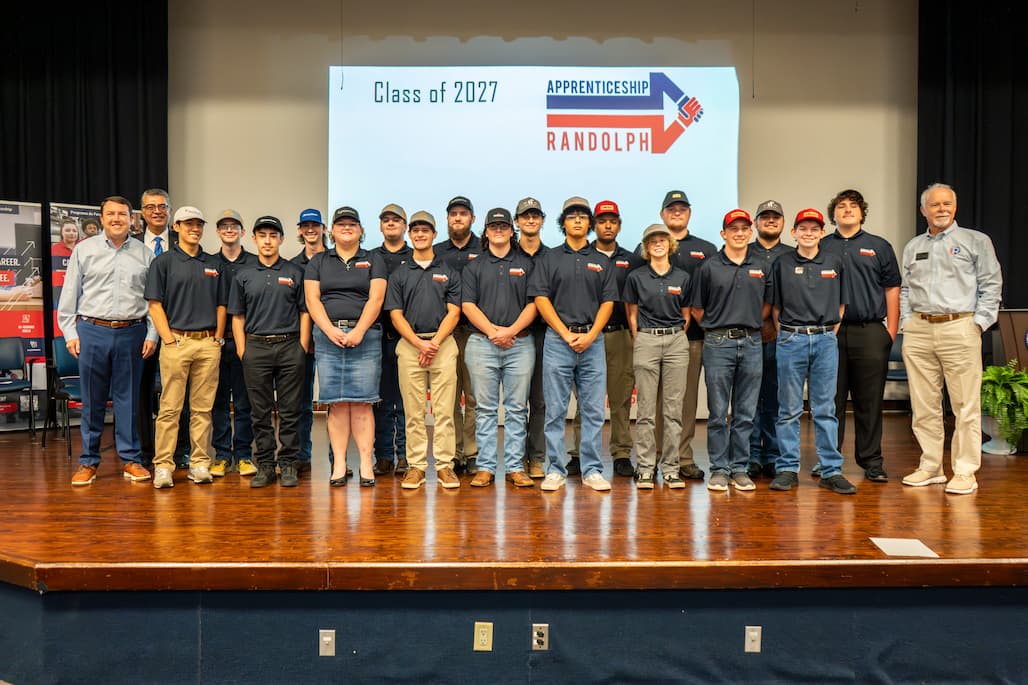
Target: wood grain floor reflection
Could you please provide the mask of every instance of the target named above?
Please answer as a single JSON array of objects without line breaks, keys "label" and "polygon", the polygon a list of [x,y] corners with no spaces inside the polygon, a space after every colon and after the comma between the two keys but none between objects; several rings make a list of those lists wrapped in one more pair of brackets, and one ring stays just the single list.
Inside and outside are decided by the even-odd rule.
[{"label": "wood grain floor reflection", "polygon": [[[1028,481],[1028,457],[984,457],[979,492],[968,496],[945,495],[942,486],[907,488],[898,481],[916,465],[918,452],[905,414],[887,415],[884,446],[890,484],[870,484],[848,458],[845,474],[860,487],[856,496],[839,496],[820,488],[807,471],[813,460],[809,422],[803,424],[804,467],[798,491],[770,492],[764,478],[755,492],[711,493],[698,481],[681,490],[637,491],[629,478],[614,478],[611,493],[595,493],[573,478],[556,493],[514,488],[498,478],[496,486],[479,489],[464,485],[454,492],[437,487],[433,474],[423,489],[405,492],[394,477],[380,477],[375,488],[329,488],[323,417],[317,419],[314,472],[296,488],[249,489],[247,479],[231,474],[209,486],[194,486],[179,470],[174,489],[161,491],[122,479],[116,454],[107,449],[95,484],[77,489],[69,484],[75,464],[66,459],[64,442],[55,437],[45,451],[25,434],[0,435],[4,472],[0,534],[0,580],[42,590],[105,589],[539,589],[1018,585],[1028,583],[1028,515],[1020,485]],[[872,543],[870,537],[918,538],[939,555],[938,559],[889,558]],[[701,425],[697,439],[697,462],[706,469],[705,434]]]}]

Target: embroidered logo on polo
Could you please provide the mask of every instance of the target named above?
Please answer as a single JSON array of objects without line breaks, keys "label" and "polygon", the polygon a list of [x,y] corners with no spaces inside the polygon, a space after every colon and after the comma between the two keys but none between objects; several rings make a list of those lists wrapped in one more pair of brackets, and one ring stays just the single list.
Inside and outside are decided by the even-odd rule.
[{"label": "embroidered logo on polo", "polygon": [[470,261],[476,259],[479,255],[475,253],[469,253],[468,257],[468,261]]},{"label": "embroidered logo on polo", "polygon": [[371,267],[370,261],[362,261],[354,263],[354,267],[360,269],[367,269]]},{"label": "embroidered logo on polo", "polygon": [[762,269],[749,269],[748,272],[750,277],[759,278],[763,278],[765,274]]},{"label": "embroidered logo on polo", "polygon": [[861,248],[858,253],[863,256],[873,257],[876,256],[875,250],[870,248]]},{"label": "embroidered logo on polo", "polygon": [[278,284],[291,287],[294,286],[295,283],[293,279],[289,277],[278,277]]},{"label": "embroidered logo on polo", "polygon": [[432,281],[444,283],[448,282],[448,276],[444,274],[432,274]]},{"label": "embroidered logo on polo", "polygon": [[689,256],[693,258],[701,259],[705,259],[705,254],[701,251],[690,251]]},{"label": "embroidered logo on polo", "polygon": [[667,286],[667,293],[674,295],[678,295],[682,294],[682,288],[679,286],[674,286],[671,285]]},{"label": "embroidered logo on polo", "polygon": [[218,269],[204,267],[204,275],[211,277],[218,277],[219,273]]},{"label": "embroidered logo on polo", "polygon": [[827,270],[821,270],[821,278],[837,278],[837,272],[833,269],[829,269]]},{"label": "embroidered logo on polo", "polygon": [[508,272],[510,276],[525,276],[525,269],[518,267],[511,267]]},{"label": "embroidered logo on polo", "polygon": [[627,260],[616,260],[615,262],[615,266],[622,268],[627,268],[630,266],[630,262]]},{"label": "embroidered logo on polo", "polygon": [[601,265],[596,263],[589,262],[586,267],[590,270],[598,273],[604,271]]}]

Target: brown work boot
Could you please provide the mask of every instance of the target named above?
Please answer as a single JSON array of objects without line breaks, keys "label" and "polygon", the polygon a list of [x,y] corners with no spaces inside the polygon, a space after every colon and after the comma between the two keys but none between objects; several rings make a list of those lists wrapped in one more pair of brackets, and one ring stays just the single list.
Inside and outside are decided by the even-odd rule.
[{"label": "brown work boot", "polygon": [[541,479],[545,477],[545,469],[542,461],[528,460],[528,477],[535,479]]},{"label": "brown work boot", "polygon": [[425,481],[425,472],[416,467],[409,467],[404,476],[401,485],[402,489],[418,489]]},{"label": "brown work boot", "polygon": [[151,473],[140,464],[135,462],[129,462],[124,466],[123,473],[123,477],[134,482],[150,481]]},{"label": "brown work boot", "polygon": [[97,468],[93,466],[80,465],[78,469],[73,476],[71,483],[74,486],[83,486],[91,484],[95,480],[96,476]]},{"label": "brown work boot", "polygon": [[447,466],[437,471],[437,478],[439,485],[447,489],[454,489],[460,487],[460,481],[451,467]]},{"label": "brown work boot", "polygon": [[511,472],[506,474],[506,481],[517,487],[532,487],[534,484],[533,480],[522,471]]},{"label": "brown work boot", "polygon": [[474,487],[484,487],[493,484],[495,479],[494,474],[484,470],[478,470],[469,484]]}]

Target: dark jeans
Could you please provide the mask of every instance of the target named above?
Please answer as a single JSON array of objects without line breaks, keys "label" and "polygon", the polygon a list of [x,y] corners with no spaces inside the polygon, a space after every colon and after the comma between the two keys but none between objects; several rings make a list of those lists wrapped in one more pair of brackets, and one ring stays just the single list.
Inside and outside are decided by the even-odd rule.
[{"label": "dark jeans", "polygon": [[776,357],[776,340],[763,343],[762,360],[762,377],[753,431],[750,440],[750,463],[760,465],[775,464],[780,453],[776,428],[779,407],[778,394],[778,379]]},{"label": "dark jeans", "polygon": [[543,389],[543,372],[542,367],[543,349],[546,327],[539,328],[533,327],[532,331],[535,351],[535,364],[531,381],[529,397],[529,417],[527,425],[527,436],[525,450],[527,459],[535,462],[544,463],[546,455],[546,444],[544,431],[545,423],[545,403]]},{"label": "dark jeans", "polygon": [[[733,474],[746,472],[749,459],[749,445],[760,387],[762,368],[762,345],[759,331],[746,337],[730,338],[724,334],[707,331],[703,346],[703,365],[707,390],[708,410],[707,433],[711,473]],[[729,406],[732,410],[729,422]]]},{"label": "dark jeans", "polygon": [[[259,466],[273,466],[276,461],[276,446],[279,464],[295,464],[299,449],[298,428],[303,390],[305,353],[300,345],[298,336],[272,343],[263,342],[248,336],[242,363],[247,390],[250,400],[256,447],[256,461]],[[276,389],[279,418],[278,445],[276,441],[272,411],[276,403]]]},{"label": "dark jeans", "polygon": [[845,435],[845,411],[847,395],[852,397],[854,413],[855,443],[855,461],[863,469],[882,465],[883,458],[881,449],[883,396],[888,370],[888,360],[892,345],[892,339],[884,325],[878,322],[844,324],[839,328],[838,339],[839,345],[838,378],[835,399],[835,412],[838,419],[838,450],[842,451]]},{"label": "dark jeans", "polygon": [[405,414],[399,386],[397,367],[396,347],[399,337],[392,329],[384,329],[382,337],[382,357],[379,393],[381,401],[373,406],[375,425],[375,438],[374,453],[376,458],[394,463],[406,454]]},{"label": "dark jeans", "polygon": [[249,461],[252,457],[253,428],[251,421],[251,409],[243,373],[242,365],[237,354],[234,342],[227,341],[222,350],[219,373],[219,384],[216,393],[212,413],[213,428],[212,443],[215,453],[215,459],[224,460],[231,466],[244,459]]}]

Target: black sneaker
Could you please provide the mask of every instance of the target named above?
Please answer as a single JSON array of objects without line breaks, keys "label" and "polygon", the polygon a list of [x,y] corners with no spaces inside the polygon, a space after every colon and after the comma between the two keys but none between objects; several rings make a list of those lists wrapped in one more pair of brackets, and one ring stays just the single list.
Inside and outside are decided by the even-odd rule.
[{"label": "black sneaker", "polygon": [[776,469],[774,463],[769,463],[764,465],[762,471],[764,476],[768,478],[774,478],[776,474]]},{"label": "black sneaker", "polygon": [[250,480],[250,488],[263,488],[275,482],[277,478],[274,466],[260,465],[257,473]]},{"label": "black sneaker", "polygon": [[755,479],[760,477],[762,473],[763,469],[760,463],[756,462],[749,462],[747,469],[747,473],[751,479]]},{"label": "black sneaker", "polygon": [[630,477],[634,475],[634,469],[629,458],[622,457],[614,459],[613,464],[613,468],[614,474],[619,476]]},{"label": "black sneaker", "polygon": [[705,472],[694,464],[688,464],[680,467],[679,472],[682,479],[691,480],[699,480],[701,481],[705,479]]},{"label": "black sneaker", "polygon": [[454,473],[459,476],[467,472],[465,471],[466,464],[464,458],[455,458],[453,462],[452,469]]},{"label": "black sneaker", "polygon": [[579,457],[576,456],[571,458],[567,464],[566,469],[568,475],[581,475],[581,470]]},{"label": "black sneaker", "polygon": [[787,491],[798,485],[798,475],[794,472],[788,471],[784,471],[776,475],[769,486],[770,490]]},{"label": "black sneaker", "polygon": [[819,482],[819,487],[828,489],[838,494],[856,494],[857,488],[840,474],[826,478],[822,478]]},{"label": "black sneaker", "polygon": [[889,481],[888,475],[880,465],[873,465],[866,469],[864,473],[866,479],[873,482],[884,483]]},{"label": "black sneaker", "polygon": [[286,464],[281,466],[280,480],[283,487],[296,487],[298,484],[297,466],[293,464]]},{"label": "black sneaker", "polygon": [[650,471],[641,471],[634,474],[637,489],[654,489],[654,472]]},{"label": "black sneaker", "polygon": [[477,465],[477,457],[471,456],[473,457],[469,457],[465,460],[464,469],[467,474],[475,474],[478,472]]}]

